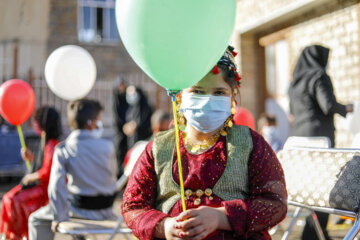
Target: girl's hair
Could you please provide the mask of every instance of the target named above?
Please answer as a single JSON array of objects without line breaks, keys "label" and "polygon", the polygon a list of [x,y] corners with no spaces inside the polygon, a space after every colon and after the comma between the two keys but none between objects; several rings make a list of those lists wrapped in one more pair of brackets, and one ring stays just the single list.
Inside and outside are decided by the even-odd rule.
[{"label": "girl's hair", "polygon": [[[214,74],[218,74],[221,72],[222,75],[226,83],[231,87],[232,91],[233,91],[239,87],[240,87],[240,82],[241,78],[237,71],[237,70],[234,58],[237,54],[232,46],[228,46],[227,50],[225,51],[223,55],[220,59],[217,64],[213,69],[212,71]],[[220,69],[221,71],[218,70]]]},{"label": "girl's hair", "polygon": [[231,76],[228,66],[227,66],[223,64],[218,64],[217,66],[221,69],[221,73],[226,83],[231,87],[232,91],[233,91],[238,88],[238,85],[236,81],[236,77],[235,76]]},{"label": "girl's hair", "polygon": [[71,128],[76,129],[85,129],[86,125],[89,120],[95,120],[103,109],[103,108],[100,103],[96,100],[84,99],[79,99],[81,100],[76,100],[69,103],[67,113],[68,117],[68,121]]},{"label": "girl's hair", "polygon": [[58,140],[62,133],[61,119],[59,114],[55,108],[47,106],[43,106],[38,109],[35,113],[35,120],[40,128],[46,133],[46,141],[53,138]]}]

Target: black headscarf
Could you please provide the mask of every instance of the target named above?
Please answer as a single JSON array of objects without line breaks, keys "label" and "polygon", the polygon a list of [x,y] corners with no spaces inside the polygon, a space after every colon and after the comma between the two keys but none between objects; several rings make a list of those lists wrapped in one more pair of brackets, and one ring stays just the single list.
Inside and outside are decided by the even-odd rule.
[{"label": "black headscarf", "polygon": [[311,79],[306,76],[313,75],[320,71],[325,73],[325,69],[328,63],[329,49],[325,47],[318,45],[313,45],[305,48],[300,55],[294,70],[293,75],[293,80],[291,85],[296,85],[300,80],[306,80]]},{"label": "black headscarf", "polygon": [[[113,92],[113,96],[114,98],[113,105],[115,125],[117,129],[117,131],[123,134],[122,129],[123,126],[126,121],[126,112],[128,108],[129,105],[126,101],[126,83],[124,79],[120,78],[116,80],[115,86]],[[125,90],[120,92],[118,88],[120,84],[124,84],[125,85],[124,89]]]},{"label": "black headscarf", "polygon": [[151,116],[153,111],[151,106],[150,106],[146,97],[142,90],[136,87],[136,91],[138,95],[139,98],[136,104],[129,104],[129,106],[126,115],[126,120],[127,122],[132,121],[132,120],[136,122],[137,126],[137,128],[134,135],[130,137],[128,137],[128,147],[131,148],[137,141],[146,139],[152,135],[151,124]]}]

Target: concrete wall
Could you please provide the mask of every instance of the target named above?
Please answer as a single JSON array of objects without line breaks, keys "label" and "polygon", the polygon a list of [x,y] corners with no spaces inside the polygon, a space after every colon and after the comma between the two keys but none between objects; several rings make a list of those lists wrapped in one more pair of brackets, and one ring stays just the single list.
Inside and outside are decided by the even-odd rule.
[{"label": "concrete wall", "polygon": [[0,3],[0,81],[8,79],[13,77],[14,61],[14,50],[17,46],[18,57],[17,55],[18,66],[17,73],[19,78],[26,78],[30,68],[38,75],[43,72],[44,59],[46,55],[46,43],[48,35],[49,4],[49,0],[2,0]]},{"label": "concrete wall", "polygon": [[42,41],[46,40],[47,36],[47,26],[49,14],[49,0],[2,0],[0,3],[0,40],[5,40],[12,39],[16,38],[24,40],[37,40]]}]

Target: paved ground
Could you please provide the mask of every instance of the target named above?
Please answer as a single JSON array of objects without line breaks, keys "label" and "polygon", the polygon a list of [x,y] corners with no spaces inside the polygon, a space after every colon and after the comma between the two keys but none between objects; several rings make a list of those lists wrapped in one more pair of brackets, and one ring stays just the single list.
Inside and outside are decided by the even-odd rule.
[{"label": "paved ground", "polygon": [[[328,227],[329,233],[333,240],[343,239],[347,231],[351,226],[350,224],[335,225],[336,219],[337,221],[337,216],[331,216],[329,222]],[[19,182],[19,179],[5,179],[1,178],[0,181],[0,197],[6,192]],[[288,240],[293,240],[300,239],[301,232],[304,224],[305,214],[300,217],[300,218],[297,222]],[[273,240],[280,240],[282,235],[289,225],[290,223],[290,218],[286,218],[283,222],[278,225],[275,233],[273,236]],[[105,240],[109,238],[109,235],[101,235],[95,236],[91,235],[86,237],[87,239],[96,240]],[[54,240],[70,240],[73,239],[69,236],[62,235],[57,233]],[[120,214],[120,210],[121,198],[117,198],[115,204],[115,210],[117,214]],[[114,238],[116,240],[126,239],[119,235]],[[293,209],[289,208],[289,213],[291,213]]]}]

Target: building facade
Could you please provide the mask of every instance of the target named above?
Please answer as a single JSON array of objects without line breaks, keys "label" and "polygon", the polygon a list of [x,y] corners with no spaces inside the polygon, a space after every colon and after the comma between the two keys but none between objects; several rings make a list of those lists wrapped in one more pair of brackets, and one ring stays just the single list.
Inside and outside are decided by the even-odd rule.
[{"label": "building facade", "polygon": [[[331,49],[329,73],[332,79],[338,101],[346,104],[360,99],[360,62],[359,57],[360,35],[360,0],[237,0],[237,19],[232,41],[239,53],[237,60],[243,79],[240,104],[249,109],[256,118],[265,110],[266,99],[271,98],[275,99],[285,112],[288,113],[288,102],[287,91],[295,63],[300,52],[305,46],[316,43],[323,44]],[[37,106],[44,104],[53,104],[62,111],[65,117],[66,102],[56,97],[48,90],[44,77],[44,66],[47,58],[53,50],[63,45],[72,44],[81,46],[88,50],[95,59],[98,74],[96,84],[89,97],[98,98],[105,106],[104,124],[110,127],[112,120],[112,93],[114,80],[121,75],[129,82],[143,88],[155,108],[162,108],[170,111],[171,106],[165,91],[142,72],[129,56],[120,40],[116,29],[114,11],[115,0],[1,0],[0,5],[0,82],[14,78],[21,78],[33,85],[37,98]],[[353,135],[346,131],[341,117],[336,116],[336,146],[345,147],[351,143]]]},{"label": "building facade", "polygon": [[[274,98],[287,114],[288,112],[288,100],[287,91],[292,78],[293,68],[302,49],[310,44],[320,44],[331,48],[328,71],[333,83],[337,100],[344,104],[360,100],[360,64],[359,60],[360,54],[359,50],[360,42],[359,38],[360,30],[360,1],[350,0],[264,0],[260,1],[248,0],[238,0],[237,17],[236,27],[232,41],[239,51],[238,63],[244,79],[241,91],[241,103],[252,111],[256,117],[265,110],[266,99]],[[336,147],[349,147],[354,136],[346,130],[343,117],[335,116],[336,130]]]},{"label": "building facade", "polygon": [[37,98],[37,106],[48,104],[55,105],[62,113],[64,120],[66,119],[66,102],[53,95],[47,87],[44,77],[44,68],[46,60],[53,50],[61,46],[71,44],[80,46],[88,50],[95,60],[97,68],[97,78],[94,88],[88,97],[99,99],[105,106],[104,123],[107,127],[112,125],[112,98],[114,80],[121,76],[125,78],[128,83],[141,87],[147,95],[151,104],[155,108],[170,110],[171,105],[165,91],[149,78],[134,62],[128,54],[122,43],[117,30],[115,19],[115,0],[2,0],[0,4],[0,83],[9,79],[18,78],[28,81],[34,88]]}]

